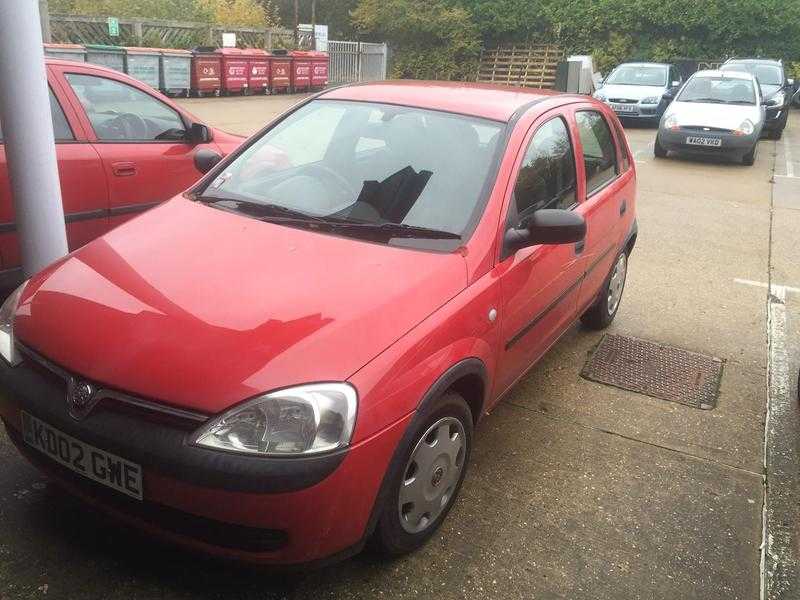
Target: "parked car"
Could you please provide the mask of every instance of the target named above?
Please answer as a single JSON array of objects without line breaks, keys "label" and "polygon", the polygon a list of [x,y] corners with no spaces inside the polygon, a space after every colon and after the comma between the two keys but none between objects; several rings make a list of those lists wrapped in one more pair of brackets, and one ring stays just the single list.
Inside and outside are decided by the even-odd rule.
[{"label": "parked car", "polygon": [[459,492],[473,446],[473,428],[578,318],[590,328],[605,328],[617,315],[636,234],[636,172],[621,126],[609,107],[584,96],[473,84],[389,82],[328,90],[294,107],[221,162],[191,190],[113,230],[44,270],[18,289],[0,310],[0,412],[10,437],[24,455],[79,496],[152,533],[215,554],[264,563],[286,564],[345,557],[371,539],[388,554],[403,554],[423,544],[441,524]]},{"label": "parked car", "polygon": [[594,97],[609,104],[619,117],[657,122],[682,83],[682,77],[675,65],[659,63],[624,63],[615,68],[606,78],[600,88],[595,92]]},{"label": "parked car", "polygon": [[706,155],[722,155],[740,160],[747,166],[754,164],[759,140],[765,119],[765,111],[758,82],[752,75],[743,72],[704,70],[692,75],[662,117],[654,145],[655,157],[665,158],[669,151]]},{"label": "parked car", "polygon": [[[203,123],[148,86],[117,71],[91,64],[46,58],[46,65],[63,203],[70,249],[78,248],[138,213],[170,198],[196,181],[203,174],[196,161],[197,156],[208,162],[209,153],[227,154],[241,143],[243,138],[225,133]],[[10,290],[17,286],[23,278],[2,133],[0,128],[0,288]]]},{"label": "parked car", "polygon": [[787,124],[789,112],[794,91],[794,80],[786,76],[782,61],[759,59],[729,59],[719,69],[724,72],[738,71],[753,74],[758,81],[763,95],[763,103],[766,109],[766,118],[764,126],[764,132],[774,139],[780,139]]}]

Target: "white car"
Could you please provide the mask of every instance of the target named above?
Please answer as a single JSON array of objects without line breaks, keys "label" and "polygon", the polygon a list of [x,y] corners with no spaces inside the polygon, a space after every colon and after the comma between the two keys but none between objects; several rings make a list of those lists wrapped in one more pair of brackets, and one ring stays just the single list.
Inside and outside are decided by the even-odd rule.
[{"label": "white car", "polygon": [[707,155],[723,155],[738,159],[748,166],[755,162],[758,143],[765,121],[765,110],[762,94],[758,82],[752,74],[741,72],[708,70],[695,73],[686,83],[665,112],[661,120],[655,142],[654,151],[656,157],[665,158],[669,151]]},{"label": "white car", "polygon": [[605,79],[601,87],[594,94],[595,98],[608,104],[621,118],[653,121],[657,122],[682,82],[682,77],[674,65],[659,63],[625,63],[616,67]]}]

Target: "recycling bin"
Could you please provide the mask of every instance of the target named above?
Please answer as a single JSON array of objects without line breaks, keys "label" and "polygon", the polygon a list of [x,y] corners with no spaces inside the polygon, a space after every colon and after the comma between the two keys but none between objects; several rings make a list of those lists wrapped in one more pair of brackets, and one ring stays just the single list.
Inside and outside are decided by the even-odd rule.
[{"label": "recycling bin", "polygon": [[291,79],[292,61],[285,50],[275,50],[269,58],[271,75],[270,76],[270,88],[271,92],[276,93],[290,90],[291,86]]},{"label": "recycling bin", "polygon": [[191,75],[190,83],[192,92],[199,97],[208,94],[219,95],[221,87],[221,65],[222,59],[221,55],[216,53],[216,48],[212,47],[197,47],[192,52]]},{"label": "recycling bin", "polygon": [[291,65],[291,87],[293,92],[310,90],[311,86],[311,78],[312,60],[309,52],[305,51],[290,51]]},{"label": "recycling bin", "polygon": [[311,52],[312,71],[311,69],[311,87],[317,89],[323,89],[329,84],[329,55],[325,52]]},{"label": "recycling bin", "polygon": [[248,60],[248,88],[250,93],[268,93],[270,82],[270,67],[269,56],[266,51],[259,49],[251,49],[245,50]]},{"label": "recycling bin", "polygon": [[86,60],[86,51],[83,46],[76,44],[44,44],[44,54],[51,57],[66,60],[85,62]]},{"label": "recycling bin", "polygon": [[159,72],[159,87],[165,94],[173,96],[180,95],[184,95],[188,96],[191,88],[191,73],[192,53],[186,50],[172,49],[164,49],[160,51]]},{"label": "recycling bin", "polygon": [[125,47],[125,72],[136,79],[156,89],[159,89],[159,65],[161,54],[160,49],[136,47]]},{"label": "recycling bin", "polygon": [[85,45],[86,51],[86,61],[90,63],[100,65],[122,72],[125,70],[125,51],[122,47],[110,45],[89,44]]},{"label": "recycling bin", "polygon": [[248,87],[248,58],[247,51],[236,48],[221,48],[216,51],[221,57],[221,63],[222,83],[221,88],[224,94],[237,93],[245,93]]}]

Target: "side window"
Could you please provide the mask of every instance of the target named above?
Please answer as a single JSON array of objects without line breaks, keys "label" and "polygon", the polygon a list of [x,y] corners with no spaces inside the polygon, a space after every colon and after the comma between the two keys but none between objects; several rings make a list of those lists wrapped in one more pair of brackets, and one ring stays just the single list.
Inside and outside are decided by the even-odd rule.
[{"label": "side window", "polygon": [[627,171],[630,165],[630,157],[628,153],[628,147],[625,141],[626,139],[625,134],[621,126],[615,121],[614,126],[620,150],[620,154],[622,158],[622,162],[621,171]]},{"label": "side window", "polygon": [[139,141],[184,140],[186,136],[185,126],[179,114],[167,105],[154,97],[132,86],[109,78],[91,75],[75,74],[67,74],[66,79],[78,97],[89,119],[99,141]]},{"label": "side window", "polygon": [[[50,106],[53,124],[54,136],[56,142],[61,141],[73,141],[75,137],[60,105],[50,88],[49,95]],[[0,144],[3,140],[3,135],[2,128],[0,125]]]},{"label": "side window", "polygon": [[573,150],[567,126],[562,118],[555,118],[543,125],[536,131],[528,146],[519,172],[514,191],[515,206],[518,215],[525,215],[544,208],[552,208],[569,209],[576,201],[576,170]]},{"label": "side window", "polygon": [[605,119],[598,111],[581,111],[576,113],[576,118],[579,135],[583,149],[587,195],[591,194],[615,178],[618,173],[615,145],[608,124]]}]

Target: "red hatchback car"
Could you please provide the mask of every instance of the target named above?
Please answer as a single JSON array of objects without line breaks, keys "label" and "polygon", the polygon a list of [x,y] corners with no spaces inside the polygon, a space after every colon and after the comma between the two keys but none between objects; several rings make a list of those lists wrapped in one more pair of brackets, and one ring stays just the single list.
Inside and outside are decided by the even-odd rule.
[{"label": "red hatchback car", "polygon": [[39,273],[15,292],[0,312],[0,413],[11,439],[25,456],[77,495],[154,534],[210,553],[264,563],[291,564],[339,558],[359,550],[369,537],[389,555],[412,551],[432,535],[452,506],[465,475],[477,423],[578,318],[591,328],[605,328],[617,314],[636,234],[634,165],[616,116],[604,105],[588,97],[468,84],[389,82],[328,90],[291,109],[225,159],[188,192],[111,231]]},{"label": "red hatchback car", "polygon": [[[125,221],[184,190],[202,177],[212,155],[226,155],[242,143],[243,138],[207,126],[152,88],[122,73],[96,65],[48,58],[46,64],[57,157],[69,247],[76,249]],[[23,279],[2,131],[0,127],[0,289],[14,289]]]}]

